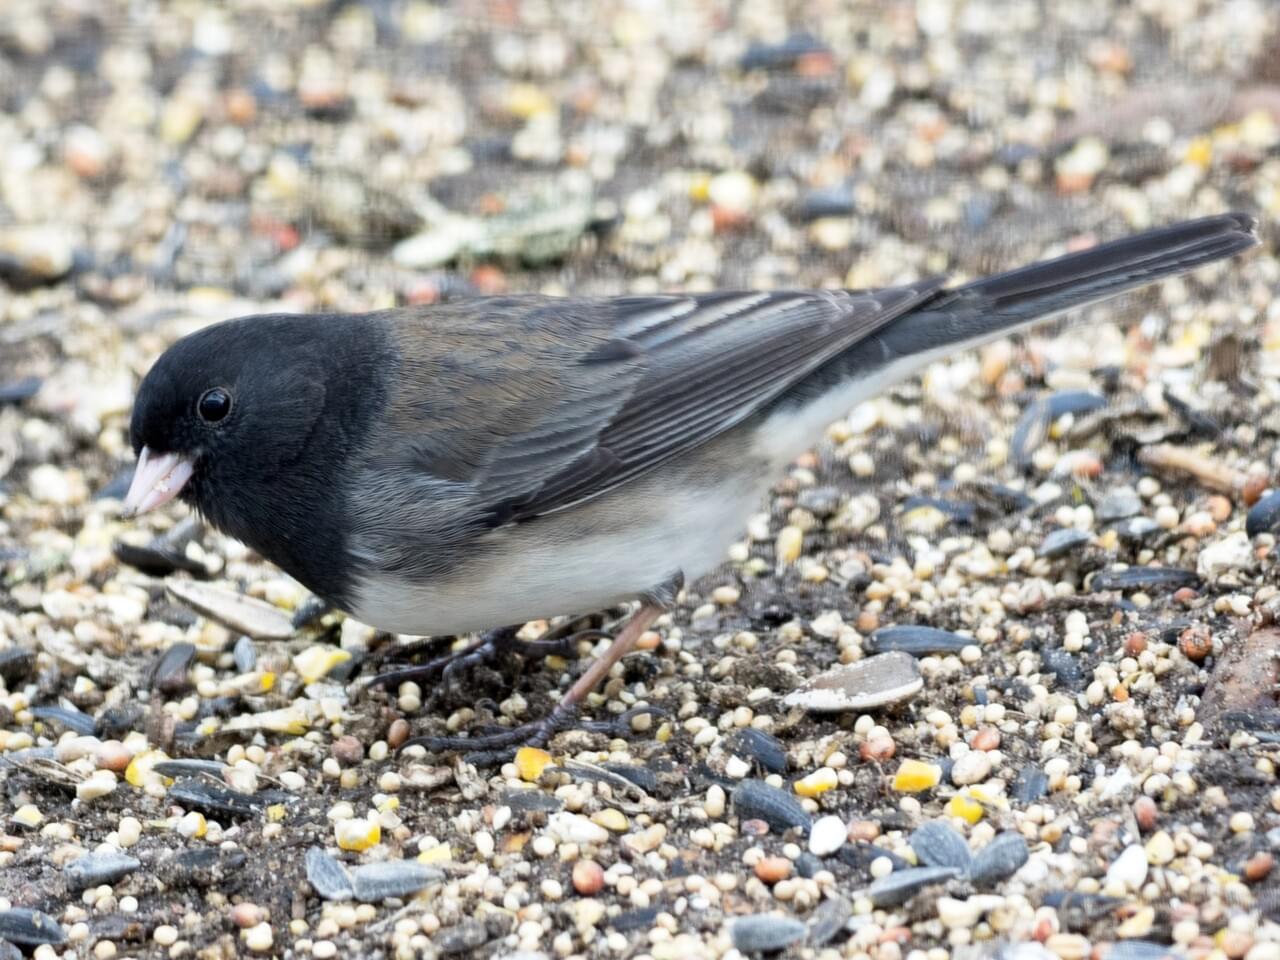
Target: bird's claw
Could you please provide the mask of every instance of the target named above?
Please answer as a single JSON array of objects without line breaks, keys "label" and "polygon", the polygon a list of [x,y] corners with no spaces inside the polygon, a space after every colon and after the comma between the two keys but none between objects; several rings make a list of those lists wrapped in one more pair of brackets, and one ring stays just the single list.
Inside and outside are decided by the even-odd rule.
[{"label": "bird's claw", "polygon": [[[517,747],[544,747],[553,735],[569,727],[577,717],[579,712],[576,705],[561,703],[543,719],[493,733],[476,736],[427,736],[410,739],[402,745],[401,750],[413,745],[419,745],[431,753],[469,750],[464,756],[465,762],[481,767],[493,766],[511,760]],[[580,725],[584,730],[617,738],[625,737],[632,732],[631,721],[639,715],[665,716],[667,712],[660,707],[646,705],[632,708],[607,720],[585,722]]]}]

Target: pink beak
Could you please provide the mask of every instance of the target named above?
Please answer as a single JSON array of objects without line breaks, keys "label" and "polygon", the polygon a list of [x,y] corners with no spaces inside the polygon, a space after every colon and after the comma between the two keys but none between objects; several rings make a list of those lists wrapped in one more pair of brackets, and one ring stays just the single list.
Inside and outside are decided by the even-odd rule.
[{"label": "pink beak", "polygon": [[156,455],[144,446],[140,453],[134,476],[124,502],[122,514],[126,517],[133,517],[159,507],[176,497],[192,476],[195,467],[192,461],[172,453]]}]

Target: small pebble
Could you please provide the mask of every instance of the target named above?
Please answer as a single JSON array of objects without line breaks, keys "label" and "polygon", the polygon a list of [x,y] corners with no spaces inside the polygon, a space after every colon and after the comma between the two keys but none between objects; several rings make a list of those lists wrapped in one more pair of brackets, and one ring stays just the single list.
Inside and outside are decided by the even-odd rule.
[{"label": "small pebble", "polygon": [[839,850],[845,843],[847,839],[848,828],[842,818],[832,815],[827,815],[816,820],[811,827],[809,838],[809,851],[819,857],[825,857]]}]

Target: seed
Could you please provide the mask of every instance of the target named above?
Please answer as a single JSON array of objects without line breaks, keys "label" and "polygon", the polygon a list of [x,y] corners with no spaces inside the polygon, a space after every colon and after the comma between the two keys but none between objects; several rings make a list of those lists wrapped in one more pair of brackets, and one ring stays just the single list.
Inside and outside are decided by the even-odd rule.
[{"label": "seed", "polygon": [[942,770],[940,766],[913,759],[907,759],[902,762],[893,780],[893,790],[912,793],[928,790],[937,785],[941,781]]},{"label": "seed", "polygon": [[886,761],[894,756],[896,749],[895,741],[889,735],[879,735],[867,739],[859,746],[859,755],[863,761]]},{"label": "seed", "polygon": [[1274,856],[1268,851],[1260,851],[1249,858],[1244,865],[1243,872],[1246,879],[1250,882],[1257,882],[1268,877],[1274,865]]},{"label": "seed", "polygon": [[788,858],[779,856],[761,858],[754,867],[755,876],[763,882],[771,885],[786,879],[791,875],[792,863]]},{"label": "seed", "polygon": [[523,747],[516,751],[515,764],[522,780],[529,782],[536,781],[546,767],[552,763],[552,757],[547,751],[531,747]]},{"label": "seed", "polygon": [[794,789],[797,794],[804,797],[815,797],[832,789],[838,785],[838,776],[835,771],[828,767],[823,767],[798,781],[794,785]]},{"label": "seed", "polygon": [[407,740],[410,732],[410,724],[403,718],[398,718],[391,723],[386,738],[387,743],[392,749],[396,749]]},{"label": "seed", "polygon": [[1184,629],[1179,638],[1179,649],[1188,659],[1194,662],[1203,661],[1212,651],[1213,645],[1211,631],[1206,625],[1197,623]]},{"label": "seed", "polygon": [[984,727],[977,730],[971,743],[971,749],[985,751],[995,750],[1000,746],[1001,740],[1000,732],[995,727]]},{"label": "seed", "polygon": [[1147,796],[1141,796],[1134,802],[1133,809],[1138,826],[1144,833],[1149,832],[1154,828],[1158,817],[1158,809],[1154,800]]},{"label": "seed", "polygon": [[604,885],[604,872],[600,865],[592,860],[580,860],[574,863],[572,871],[572,883],[576,892],[584,896],[594,896],[600,892]]}]

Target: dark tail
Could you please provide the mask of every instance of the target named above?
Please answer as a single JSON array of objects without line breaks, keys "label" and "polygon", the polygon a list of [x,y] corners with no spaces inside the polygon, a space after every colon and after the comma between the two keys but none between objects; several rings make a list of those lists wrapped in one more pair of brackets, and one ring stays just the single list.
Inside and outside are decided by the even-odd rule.
[{"label": "dark tail", "polygon": [[875,337],[886,361],[947,348],[953,350],[976,345],[1072,309],[1088,305],[1243,251],[1258,243],[1255,218],[1239,212],[1179,223],[980,280],[955,289],[939,291],[936,297],[890,324]]}]

